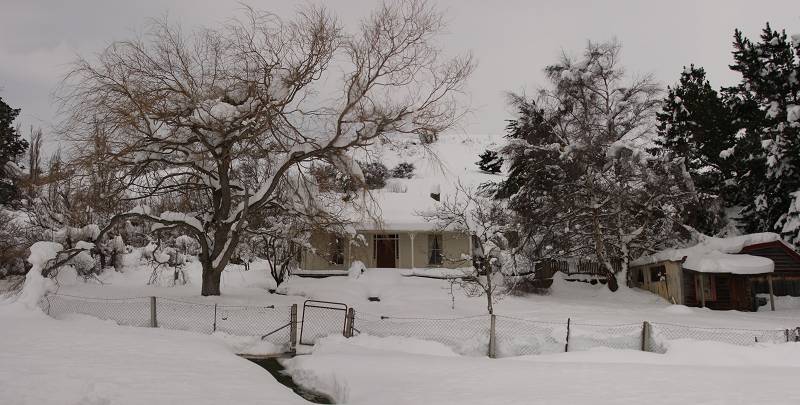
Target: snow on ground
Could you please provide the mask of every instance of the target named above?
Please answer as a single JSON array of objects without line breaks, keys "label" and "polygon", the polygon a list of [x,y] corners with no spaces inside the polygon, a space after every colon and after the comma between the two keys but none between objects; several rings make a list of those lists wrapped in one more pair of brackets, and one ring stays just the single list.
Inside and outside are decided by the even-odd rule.
[{"label": "snow on ground", "polygon": [[[359,278],[340,276],[321,278],[292,277],[273,294],[267,290],[274,287],[265,262],[255,262],[247,272],[241,266],[231,265],[223,274],[222,297],[203,297],[199,295],[201,270],[198,263],[190,263],[186,268],[189,284],[175,287],[146,285],[152,270],[144,264],[128,267],[121,274],[110,270],[100,277],[102,285],[95,281],[85,282],[68,271],[60,272],[58,293],[78,296],[111,298],[156,296],[177,298],[193,302],[260,306],[301,304],[307,299],[343,302],[356,309],[355,313],[403,317],[451,318],[486,314],[486,301],[484,297],[467,297],[463,291],[446,280],[402,275],[403,271],[394,269],[369,269]],[[624,287],[612,294],[605,285],[565,281],[557,276],[549,295],[504,296],[495,306],[495,312],[500,315],[540,321],[565,322],[568,317],[574,322],[605,324],[635,323],[645,321],[674,323],[691,326],[766,329],[800,327],[800,307],[789,304],[788,299],[777,298],[787,303],[778,305],[774,313],[763,306],[759,312],[720,311],[671,305],[659,297],[646,291]],[[368,301],[370,296],[379,296],[380,302]],[[416,269],[415,274],[425,270]]]},{"label": "snow on ground", "polygon": [[17,303],[0,303],[0,340],[3,348],[0,352],[0,403],[8,405],[25,404],[91,405],[138,404],[293,404],[306,403],[257,365],[234,355],[232,350],[220,340],[210,336],[172,330],[126,327],[87,317],[76,316],[64,321],[53,320],[40,312],[28,309]]},{"label": "snow on ground", "polygon": [[449,355],[443,347],[440,356],[430,346],[421,351],[418,343],[363,336],[359,339],[326,338],[313,354],[284,361],[294,380],[332,396],[338,403],[357,404],[416,404],[425,403],[466,405],[491,403],[496,404],[671,404],[680,403],[703,404],[800,404],[800,392],[796,388],[796,378],[800,371],[800,344],[768,345],[746,348],[718,343],[683,341],[673,342],[667,354],[605,349],[497,360]]}]

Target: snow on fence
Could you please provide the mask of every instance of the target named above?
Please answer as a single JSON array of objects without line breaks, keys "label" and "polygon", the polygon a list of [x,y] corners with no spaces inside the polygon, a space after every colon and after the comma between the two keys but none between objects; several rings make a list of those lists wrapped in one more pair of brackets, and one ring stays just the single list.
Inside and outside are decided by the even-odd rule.
[{"label": "snow on fence", "polygon": [[[684,339],[715,341],[744,346],[759,343],[780,343],[800,341],[800,328],[767,330],[700,327],[667,323],[648,322],[610,325],[576,322],[569,319],[563,322],[542,321],[497,315],[482,315],[453,318],[432,318],[385,316],[355,311],[344,304],[342,308],[323,308],[337,311],[317,314],[304,312],[303,327],[308,329],[306,339],[310,344],[326,334],[342,334],[347,337],[360,333],[379,337],[398,336],[436,341],[448,346],[460,354],[505,357],[587,350],[598,347],[665,353],[671,340]],[[298,326],[296,304],[290,307],[262,306],[238,306],[198,303],[167,298],[145,297],[112,299],[80,297],[51,293],[41,300],[40,305],[46,313],[56,318],[75,313],[114,321],[122,325],[169,328],[210,334],[217,332],[241,336],[259,336],[290,351],[296,347]],[[308,301],[304,307],[315,307],[317,301]]]},{"label": "snow on fence", "polygon": [[631,350],[638,350],[665,353],[670,340],[685,339],[716,341],[739,345],[752,345],[759,342],[778,343],[800,341],[800,328],[789,329],[757,330],[722,328],[707,328],[673,324],[648,322],[608,325],[577,322],[568,319],[564,322],[539,321],[498,315],[490,316],[484,315],[455,318],[418,318],[385,316],[355,312],[352,331],[375,336],[399,336],[436,341],[451,347],[458,353],[468,355],[479,355],[492,354],[496,357],[505,357],[587,350],[598,347]]},{"label": "snow on fence", "polygon": [[167,298],[151,297],[116,298],[100,298],[82,297],[59,294],[49,294],[42,298],[40,305],[44,312],[57,319],[70,314],[82,314],[105,320],[112,320],[121,325],[144,327],[157,327],[209,334],[220,332],[231,335],[257,337],[282,347],[286,350],[293,350],[296,344],[295,333],[297,322],[297,306],[241,306],[198,303]]}]

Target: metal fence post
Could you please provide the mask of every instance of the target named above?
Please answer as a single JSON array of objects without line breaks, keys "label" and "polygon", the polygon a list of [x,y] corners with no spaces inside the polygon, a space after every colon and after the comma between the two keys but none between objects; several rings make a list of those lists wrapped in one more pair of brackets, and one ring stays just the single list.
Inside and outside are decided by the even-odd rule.
[{"label": "metal fence post", "polygon": [[212,328],[212,333],[215,332],[216,332],[217,326],[217,303],[215,303],[214,306],[214,318]]},{"label": "metal fence post", "polygon": [[155,296],[151,296],[150,299],[150,326],[154,328],[158,327],[157,318],[157,301]]},{"label": "metal fence post", "polygon": [[570,329],[571,323],[571,319],[569,318],[568,317],[567,326],[566,340],[565,347],[565,352],[568,352],[569,347]]},{"label": "metal fence post", "polygon": [[296,352],[297,336],[297,328],[298,324],[297,319],[297,311],[298,307],[297,304],[292,304],[290,311],[290,350],[292,353]]},{"label": "metal fence post", "polygon": [[489,341],[488,356],[491,358],[496,358],[496,315],[490,313],[490,332]]},{"label": "metal fence post", "polygon": [[641,345],[641,350],[644,351],[649,351],[648,343],[650,339],[651,331],[651,326],[649,322],[648,321],[644,321],[642,326]]},{"label": "metal fence post", "polygon": [[344,335],[347,339],[353,336],[354,313],[354,308],[350,307],[352,308],[347,309],[345,326]]}]

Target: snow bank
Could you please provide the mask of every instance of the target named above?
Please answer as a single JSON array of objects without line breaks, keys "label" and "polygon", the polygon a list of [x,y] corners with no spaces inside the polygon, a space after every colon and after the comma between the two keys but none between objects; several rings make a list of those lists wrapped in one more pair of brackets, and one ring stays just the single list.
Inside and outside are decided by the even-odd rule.
[{"label": "snow bank", "polygon": [[485,358],[441,356],[396,352],[353,352],[349,348],[341,347],[296,358],[286,362],[287,370],[298,381],[318,391],[331,394],[339,403],[358,404],[443,404],[464,405],[494,403],[515,404],[532,403],[555,404],[665,404],[686,403],[709,404],[746,403],[800,403],[800,392],[795,388],[797,371],[800,371],[800,345],[791,344],[742,347],[716,343],[680,341],[674,343],[666,355],[629,350],[594,349],[587,351],[494,360]]},{"label": "snow bank", "polygon": [[222,341],[211,336],[154,328],[123,327],[87,318],[58,321],[30,311],[20,311],[18,305],[0,305],[0,324],[14,327],[0,327],[0,341],[4,342],[0,355],[0,404],[71,405],[172,404],[212,405],[223,404],[308,404],[258,366],[235,355]]},{"label": "snow bank", "polygon": [[317,342],[312,353],[318,354],[333,353],[363,353],[371,351],[384,351],[435,356],[443,356],[448,357],[459,356],[450,347],[438,342],[398,336],[378,337],[365,334],[361,334],[351,338],[345,338],[342,336],[334,335],[322,338]]},{"label": "snow bank", "polygon": [[33,244],[30,248],[30,255],[27,260],[32,266],[27,275],[25,281],[22,291],[16,301],[21,304],[30,309],[36,308],[39,302],[45,294],[54,290],[55,286],[54,282],[50,279],[42,276],[42,271],[49,260],[54,259],[63,248],[60,244],[53,242],[40,241]]}]

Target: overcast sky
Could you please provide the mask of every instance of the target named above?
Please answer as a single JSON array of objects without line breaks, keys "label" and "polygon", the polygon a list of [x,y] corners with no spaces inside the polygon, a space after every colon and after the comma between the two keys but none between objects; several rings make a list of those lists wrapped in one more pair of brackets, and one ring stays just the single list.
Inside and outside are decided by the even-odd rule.
[{"label": "overcast sky", "polygon": [[[441,0],[432,2],[444,10],[450,22],[442,42],[449,52],[472,51],[480,63],[469,84],[474,113],[462,123],[461,130],[473,133],[501,132],[511,115],[504,95],[509,91],[530,91],[542,84],[542,68],[557,59],[561,52],[578,53],[588,40],[603,41],[615,37],[623,43],[622,62],[631,73],[652,73],[664,85],[676,82],[683,66],[692,63],[705,67],[714,86],[733,83],[738,77],[728,69],[733,30],[739,28],[755,39],[766,21],[790,34],[800,32],[800,0],[779,1],[729,0],[707,1],[592,1],[588,0],[522,1]],[[96,53],[111,41],[129,38],[146,24],[147,18],[168,15],[185,26],[214,25],[236,15],[241,6],[237,1],[149,0],[105,1],[74,0],[70,1],[0,0],[0,96],[13,107],[22,109],[21,124],[47,128],[58,121],[51,95],[75,56]],[[375,5],[377,1],[332,0],[323,2],[337,14],[346,26],[354,24]],[[296,8],[308,1],[250,0],[248,4],[289,18]]]}]

